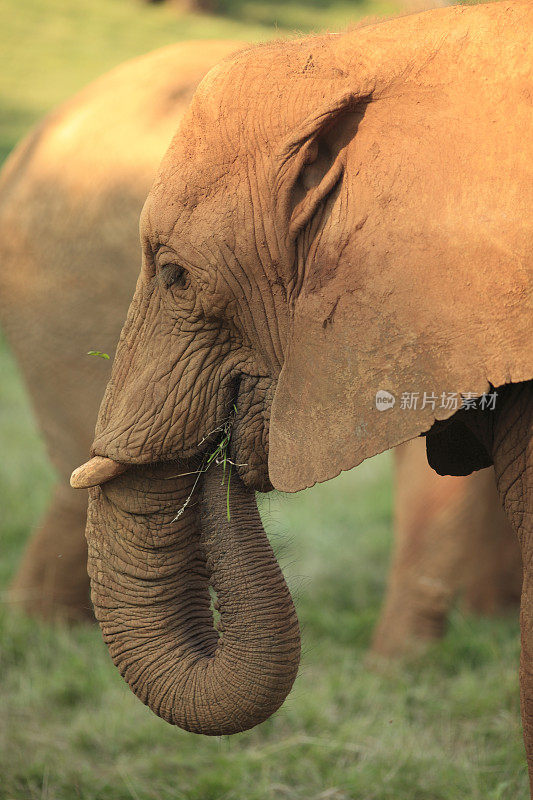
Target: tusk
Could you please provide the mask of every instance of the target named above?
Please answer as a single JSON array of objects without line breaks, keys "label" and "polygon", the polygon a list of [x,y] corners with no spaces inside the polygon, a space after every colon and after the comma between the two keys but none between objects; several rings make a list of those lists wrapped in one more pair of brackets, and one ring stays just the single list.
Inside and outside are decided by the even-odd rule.
[{"label": "tusk", "polygon": [[106,457],[96,456],[73,471],[70,480],[70,484],[72,488],[87,488],[99,485],[108,481],[123,473],[129,468],[129,464],[120,463]]}]

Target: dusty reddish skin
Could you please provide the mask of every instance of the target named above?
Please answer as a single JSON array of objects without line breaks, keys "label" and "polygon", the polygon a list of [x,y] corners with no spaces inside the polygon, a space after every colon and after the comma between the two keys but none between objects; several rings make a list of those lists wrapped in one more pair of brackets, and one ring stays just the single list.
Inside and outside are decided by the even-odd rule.
[{"label": "dusty reddish skin", "polygon": [[[470,471],[494,460],[498,487],[509,521],[521,538],[524,567],[522,695],[526,746],[532,757],[533,681],[529,646],[532,485],[530,426],[532,355],[531,318],[531,142],[522,135],[530,119],[530,87],[533,9],[529,1],[437,10],[349,33],[251,48],[217,66],[201,84],[164,159],[142,215],[143,266],[99,416],[92,453],[136,465],[199,457],[234,404],[236,416],[231,452],[245,487],[297,490],[329,478],[379,452],[430,430],[436,416],[451,417],[451,411],[418,410],[407,414],[399,404],[382,414],[373,404],[377,390],[475,393],[510,382],[494,414],[469,415],[463,422],[478,445],[478,464],[465,452]],[[93,583],[113,565],[97,554],[114,527],[102,514],[88,526]],[[139,667],[147,687],[158,683],[147,658]],[[140,516],[130,547],[144,541],[146,521]],[[110,652],[117,661],[120,644],[103,624]],[[89,513],[98,515],[102,498],[92,489]],[[172,616],[168,586],[157,607]],[[142,695],[157,711],[160,697],[155,688]],[[136,654],[144,642],[136,631],[127,647]],[[170,674],[183,681],[178,665],[171,660]],[[152,511],[163,525],[162,501]],[[231,673],[218,672],[215,680],[231,680]]]},{"label": "dusty reddish skin", "polygon": [[[87,349],[96,346],[112,355],[137,275],[138,215],[165,146],[200,79],[215,60],[244,45],[233,42],[201,42],[175,45],[126,64],[101,79],[52,115],[16,149],[1,174],[0,229],[11,233],[0,237],[0,314],[24,374],[51,458],[61,475],[51,505],[30,542],[12,588],[12,601],[32,615],[78,619],[92,616],[86,567],[86,494],[70,492],[66,480],[72,467],[85,458],[93,433],[93,421],[109,375],[110,362],[84,356]],[[412,575],[430,573],[450,602],[456,591],[457,569],[453,565],[460,561],[473,608],[485,613],[503,609],[509,601],[508,569],[502,570],[499,541],[508,542],[495,514],[488,522],[490,529],[478,529],[475,514],[460,512],[466,497],[473,510],[486,502],[469,478],[460,479],[452,496],[445,489],[447,482],[428,469],[422,441],[402,446],[408,454],[401,460],[396,503],[397,556],[391,573],[388,600],[379,630],[380,654],[408,653],[417,643],[442,632],[448,607],[430,593],[416,590],[421,584]],[[477,547],[483,534],[495,543],[492,549]],[[44,202],[55,223],[49,226],[43,214]],[[409,511],[414,502],[423,511],[418,516]],[[84,300],[92,313],[77,313]],[[402,491],[401,485],[416,487],[416,494]],[[439,617],[439,623],[428,627],[427,620]],[[438,513],[431,498],[440,496]],[[80,209],[91,209],[90,221]],[[74,247],[76,272],[72,273]]]}]

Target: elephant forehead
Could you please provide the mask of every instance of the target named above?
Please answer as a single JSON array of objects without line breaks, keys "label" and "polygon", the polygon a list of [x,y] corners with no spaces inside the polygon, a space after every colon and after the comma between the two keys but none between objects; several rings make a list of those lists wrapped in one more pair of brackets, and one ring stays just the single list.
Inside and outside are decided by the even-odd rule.
[{"label": "elephant forehead", "polygon": [[194,264],[200,252],[214,254],[213,248],[218,241],[218,248],[224,243],[231,243],[233,237],[231,233],[236,206],[236,196],[229,183],[216,187],[194,185],[180,178],[179,181],[167,180],[151,193],[144,208],[141,224],[142,233],[149,238],[153,245],[163,243],[186,255]]},{"label": "elephant forehead", "polygon": [[149,213],[151,218],[153,215],[162,216],[166,208],[175,218],[182,213],[190,212],[217,195],[222,195],[231,183],[230,175],[215,160],[213,163],[201,162],[193,164],[183,155],[176,155],[175,159],[165,165],[161,170],[149,196]]},{"label": "elephant forehead", "polygon": [[226,219],[229,209],[233,208],[235,195],[242,181],[244,162],[227,156],[227,151],[216,137],[205,138],[196,135],[189,137],[186,131],[174,140],[161,165],[144,209],[143,224],[148,223],[152,231],[169,236],[177,225],[191,225],[193,216],[196,222],[207,217],[215,224],[217,218]]}]

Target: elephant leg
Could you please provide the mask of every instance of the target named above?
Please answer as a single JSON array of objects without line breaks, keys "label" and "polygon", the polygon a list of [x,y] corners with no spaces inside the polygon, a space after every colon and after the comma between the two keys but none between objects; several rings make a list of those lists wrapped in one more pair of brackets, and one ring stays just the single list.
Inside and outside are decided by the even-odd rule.
[{"label": "elephant leg", "polygon": [[524,736],[531,786],[533,793],[533,382],[508,386],[503,398],[502,408],[494,424],[492,449],[498,490],[508,519],[517,535],[521,550],[523,566],[523,581],[520,618],[521,632],[520,684],[521,692],[521,708]]},{"label": "elephant leg", "polygon": [[492,469],[483,470],[467,477],[441,477],[428,466],[423,438],[395,448],[396,473],[395,546],[384,607],[374,638],[373,651],[389,657],[410,652],[425,641],[439,638],[444,632],[450,607],[459,593],[463,594],[467,610],[487,614],[496,614],[519,602],[522,578],[521,558],[515,535],[501,507]]},{"label": "elephant leg", "polygon": [[12,603],[30,615],[48,619],[57,618],[75,620],[93,619],[87,571],[87,547],[85,537],[87,506],[87,496],[85,492],[77,492],[61,482],[56,487],[50,506],[34,533],[27,547],[18,571],[11,585],[10,598]]},{"label": "elephant leg", "polygon": [[446,625],[447,615],[463,581],[464,550],[468,537],[468,513],[471,503],[470,478],[454,478],[438,476],[427,464],[424,439],[420,438],[394,449],[396,462],[395,542],[387,592],[381,617],[375,633],[372,648],[373,652],[386,657],[399,656],[411,651],[424,642],[442,636]]}]

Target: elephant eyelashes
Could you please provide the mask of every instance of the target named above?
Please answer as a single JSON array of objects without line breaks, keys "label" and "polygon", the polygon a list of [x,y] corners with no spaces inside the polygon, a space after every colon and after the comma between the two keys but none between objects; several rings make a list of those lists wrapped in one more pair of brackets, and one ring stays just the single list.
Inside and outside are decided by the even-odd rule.
[{"label": "elephant eyelashes", "polygon": [[175,287],[179,289],[186,289],[189,285],[189,276],[185,268],[175,264],[168,264],[162,268],[160,273],[162,282],[165,288]]}]

